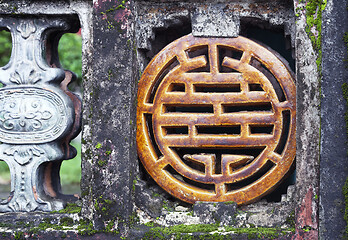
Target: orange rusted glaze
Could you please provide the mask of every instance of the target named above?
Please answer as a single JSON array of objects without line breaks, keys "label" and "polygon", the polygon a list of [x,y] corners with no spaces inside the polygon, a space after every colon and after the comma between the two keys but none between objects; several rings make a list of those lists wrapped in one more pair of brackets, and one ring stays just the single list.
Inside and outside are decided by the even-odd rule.
[{"label": "orange rusted glaze", "polygon": [[137,144],[138,154],[146,170],[161,187],[174,196],[186,202],[193,203],[197,201],[233,201],[240,205],[254,202],[273,190],[289,172],[293,164],[296,150],[295,143],[296,90],[293,76],[285,63],[270,50],[244,37],[230,38],[196,38],[191,35],[187,35],[171,43],[153,58],[145,70],[139,83],[137,115]]}]

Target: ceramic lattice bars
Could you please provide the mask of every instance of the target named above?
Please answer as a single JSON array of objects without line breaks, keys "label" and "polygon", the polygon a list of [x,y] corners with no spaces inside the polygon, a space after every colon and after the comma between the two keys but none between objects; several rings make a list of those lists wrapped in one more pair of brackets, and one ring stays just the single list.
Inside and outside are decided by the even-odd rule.
[{"label": "ceramic lattice bars", "polygon": [[138,154],[146,169],[158,184],[172,195],[186,202],[193,203],[199,201],[220,202],[233,201],[240,205],[254,202],[274,190],[291,169],[295,155],[296,87],[291,71],[281,59],[264,47],[244,37],[230,38],[197,38],[191,35],[187,35],[173,42],[161,51],[150,63],[144,72],[139,83],[138,99],[137,134]]}]

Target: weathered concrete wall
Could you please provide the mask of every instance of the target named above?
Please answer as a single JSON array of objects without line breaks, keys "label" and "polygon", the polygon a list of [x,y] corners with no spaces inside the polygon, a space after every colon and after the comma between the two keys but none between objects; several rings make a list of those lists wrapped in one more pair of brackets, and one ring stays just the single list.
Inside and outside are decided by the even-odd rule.
[{"label": "weathered concrete wall", "polygon": [[[61,232],[54,218],[72,218],[71,237],[79,237],[83,228],[106,239],[113,233],[117,237],[139,238],[159,234],[171,237],[177,233],[200,232],[197,236],[205,232],[219,231],[235,239],[246,239],[251,232],[253,238],[265,237],[272,239],[275,235],[257,235],[262,231],[252,227],[282,227],[287,231],[278,239],[317,239],[320,234],[323,239],[331,239],[343,230],[341,187],[347,173],[343,116],[344,106],[340,88],[347,74],[342,59],[346,54],[341,41],[344,30],[345,2],[329,1],[324,12],[322,62],[323,81],[321,86],[319,73],[320,48],[316,48],[310,40],[313,35],[317,38],[320,33],[318,26],[307,29],[309,10],[305,8],[311,1],[219,1],[215,8],[211,1],[57,1],[53,4],[49,1],[22,1],[0,2],[1,14],[78,14],[82,28],[84,93],[83,104],[83,155],[81,188],[82,192],[82,210],[80,214],[48,215],[51,223],[41,229],[53,228],[57,237]],[[192,30],[195,35],[232,37],[240,33],[241,25],[250,23],[284,31],[284,35],[292,40],[291,44],[296,53],[297,103],[297,133],[296,186],[290,186],[280,202],[261,201],[236,210],[234,205],[227,209],[224,204],[200,203],[193,206],[174,199],[162,190],[147,177],[137,159],[135,147],[135,118],[137,82],[147,63],[165,44],[156,42],[157,33],[176,28],[184,28],[178,36]],[[215,25],[223,26],[232,31],[213,31]],[[9,231],[6,237],[15,236],[10,230],[14,226],[9,226],[1,232]],[[34,227],[39,224],[36,218],[46,218],[40,214],[32,221]],[[222,14],[221,18],[206,19],[209,15]],[[211,24],[205,29],[200,22],[204,20]],[[179,225],[205,223],[201,227]],[[0,215],[0,220],[8,222],[9,216]],[[294,217],[296,221],[296,235],[292,231]],[[219,221],[227,226],[218,226]],[[322,182],[319,189],[319,177]],[[318,213],[320,198],[320,216]],[[19,217],[17,223],[24,219]],[[164,227],[171,230],[166,232]],[[85,218],[85,222],[78,221]]]},{"label": "weathered concrete wall", "polygon": [[348,12],[346,8],[342,7],[347,5],[347,1],[336,1],[328,0],[323,16],[322,48],[323,58],[322,62],[321,101],[321,129],[320,182],[320,202],[319,211],[320,224],[319,229],[321,239],[343,239],[343,235],[346,224],[343,217],[345,211],[344,198],[342,189],[348,173],[347,144],[346,128],[344,118],[346,102],[343,97],[342,90],[342,84],[347,82],[348,75],[346,57],[347,59],[347,50],[343,38],[345,33],[348,32]]},{"label": "weathered concrete wall", "polygon": [[309,33],[306,29],[307,24],[308,12],[306,8],[307,2],[294,1],[294,8],[297,14],[296,25],[296,56],[297,94],[297,140],[296,173],[296,233],[297,239],[307,238],[314,239],[318,239],[318,206],[319,184],[319,156],[320,124],[320,79],[319,70],[316,61],[318,57],[318,52],[316,52],[309,37]]},{"label": "weathered concrete wall", "polygon": [[91,63],[88,67],[89,78],[84,84],[84,126],[82,138],[84,159],[82,169],[83,173],[81,183],[83,203],[82,214],[93,220],[96,228],[104,228],[105,221],[111,220],[115,221],[128,219],[132,211],[131,194],[136,161],[135,141],[134,137],[135,123],[134,119],[136,106],[136,79],[134,75],[133,60],[135,53],[133,46],[133,3],[118,1],[94,1],[93,6],[93,33],[90,37],[93,41],[93,47],[91,51]]}]

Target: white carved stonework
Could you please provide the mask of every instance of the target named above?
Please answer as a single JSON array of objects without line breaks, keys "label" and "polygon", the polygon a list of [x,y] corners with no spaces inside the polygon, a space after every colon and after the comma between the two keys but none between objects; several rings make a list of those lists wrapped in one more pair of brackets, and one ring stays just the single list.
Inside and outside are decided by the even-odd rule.
[{"label": "white carved stonework", "polygon": [[68,91],[67,85],[74,80],[73,74],[66,74],[66,70],[59,68],[58,47],[58,39],[63,32],[77,31],[76,19],[68,16],[13,16],[0,17],[0,28],[6,28],[11,32],[13,49],[9,63],[0,68],[0,81],[3,87],[0,88],[0,161],[5,161],[9,167],[11,174],[11,192],[8,198],[0,202],[0,212],[18,212],[49,211],[62,209],[68,199],[77,200],[72,196],[62,195],[59,176],[60,167],[63,160],[74,157],[74,148],[69,145],[71,139],[78,135],[80,127],[80,117],[81,102],[74,94]]},{"label": "white carved stonework", "polygon": [[25,62],[21,61],[18,65],[14,72],[10,75],[10,82],[20,85],[21,84],[34,84],[38,82],[42,79],[41,74],[34,69],[31,65],[30,62]]},{"label": "white carved stonework", "polygon": [[56,93],[42,88],[30,87],[22,87],[20,88],[0,89],[0,141],[7,143],[42,143],[52,141],[56,139],[69,127],[68,120],[72,115],[70,110],[66,105],[63,98]]},{"label": "white carved stonework", "polygon": [[24,165],[28,163],[32,160],[34,156],[39,157],[45,153],[43,149],[37,146],[33,145],[28,146],[26,145],[19,145],[21,146],[12,147],[5,150],[4,153],[9,156],[13,156],[14,160],[21,165]]},{"label": "white carved stonework", "polygon": [[27,39],[31,34],[36,32],[37,28],[36,27],[33,20],[28,20],[30,21],[22,21],[17,27],[17,31],[21,33],[21,36],[25,39]]},{"label": "white carved stonework", "polygon": [[23,194],[20,194],[18,198],[10,203],[9,206],[13,211],[33,211],[38,207],[34,205],[30,199],[27,199],[26,195],[22,193]]}]

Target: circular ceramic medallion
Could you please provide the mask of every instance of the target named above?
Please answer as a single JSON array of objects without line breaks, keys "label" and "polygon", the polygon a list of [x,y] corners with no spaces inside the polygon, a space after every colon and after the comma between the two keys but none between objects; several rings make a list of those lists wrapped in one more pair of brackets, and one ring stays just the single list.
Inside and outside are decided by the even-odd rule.
[{"label": "circular ceramic medallion", "polygon": [[199,201],[233,201],[239,204],[246,204],[257,200],[274,189],[288,173],[294,161],[295,151],[296,90],[293,76],[287,66],[276,53],[244,37],[230,38],[196,38],[191,35],[187,35],[171,43],[155,56],[145,70],[139,83],[137,117],[137,142],[138,154],[146,170],[159,185],[172,195],[184,201],[192,203]]}]

